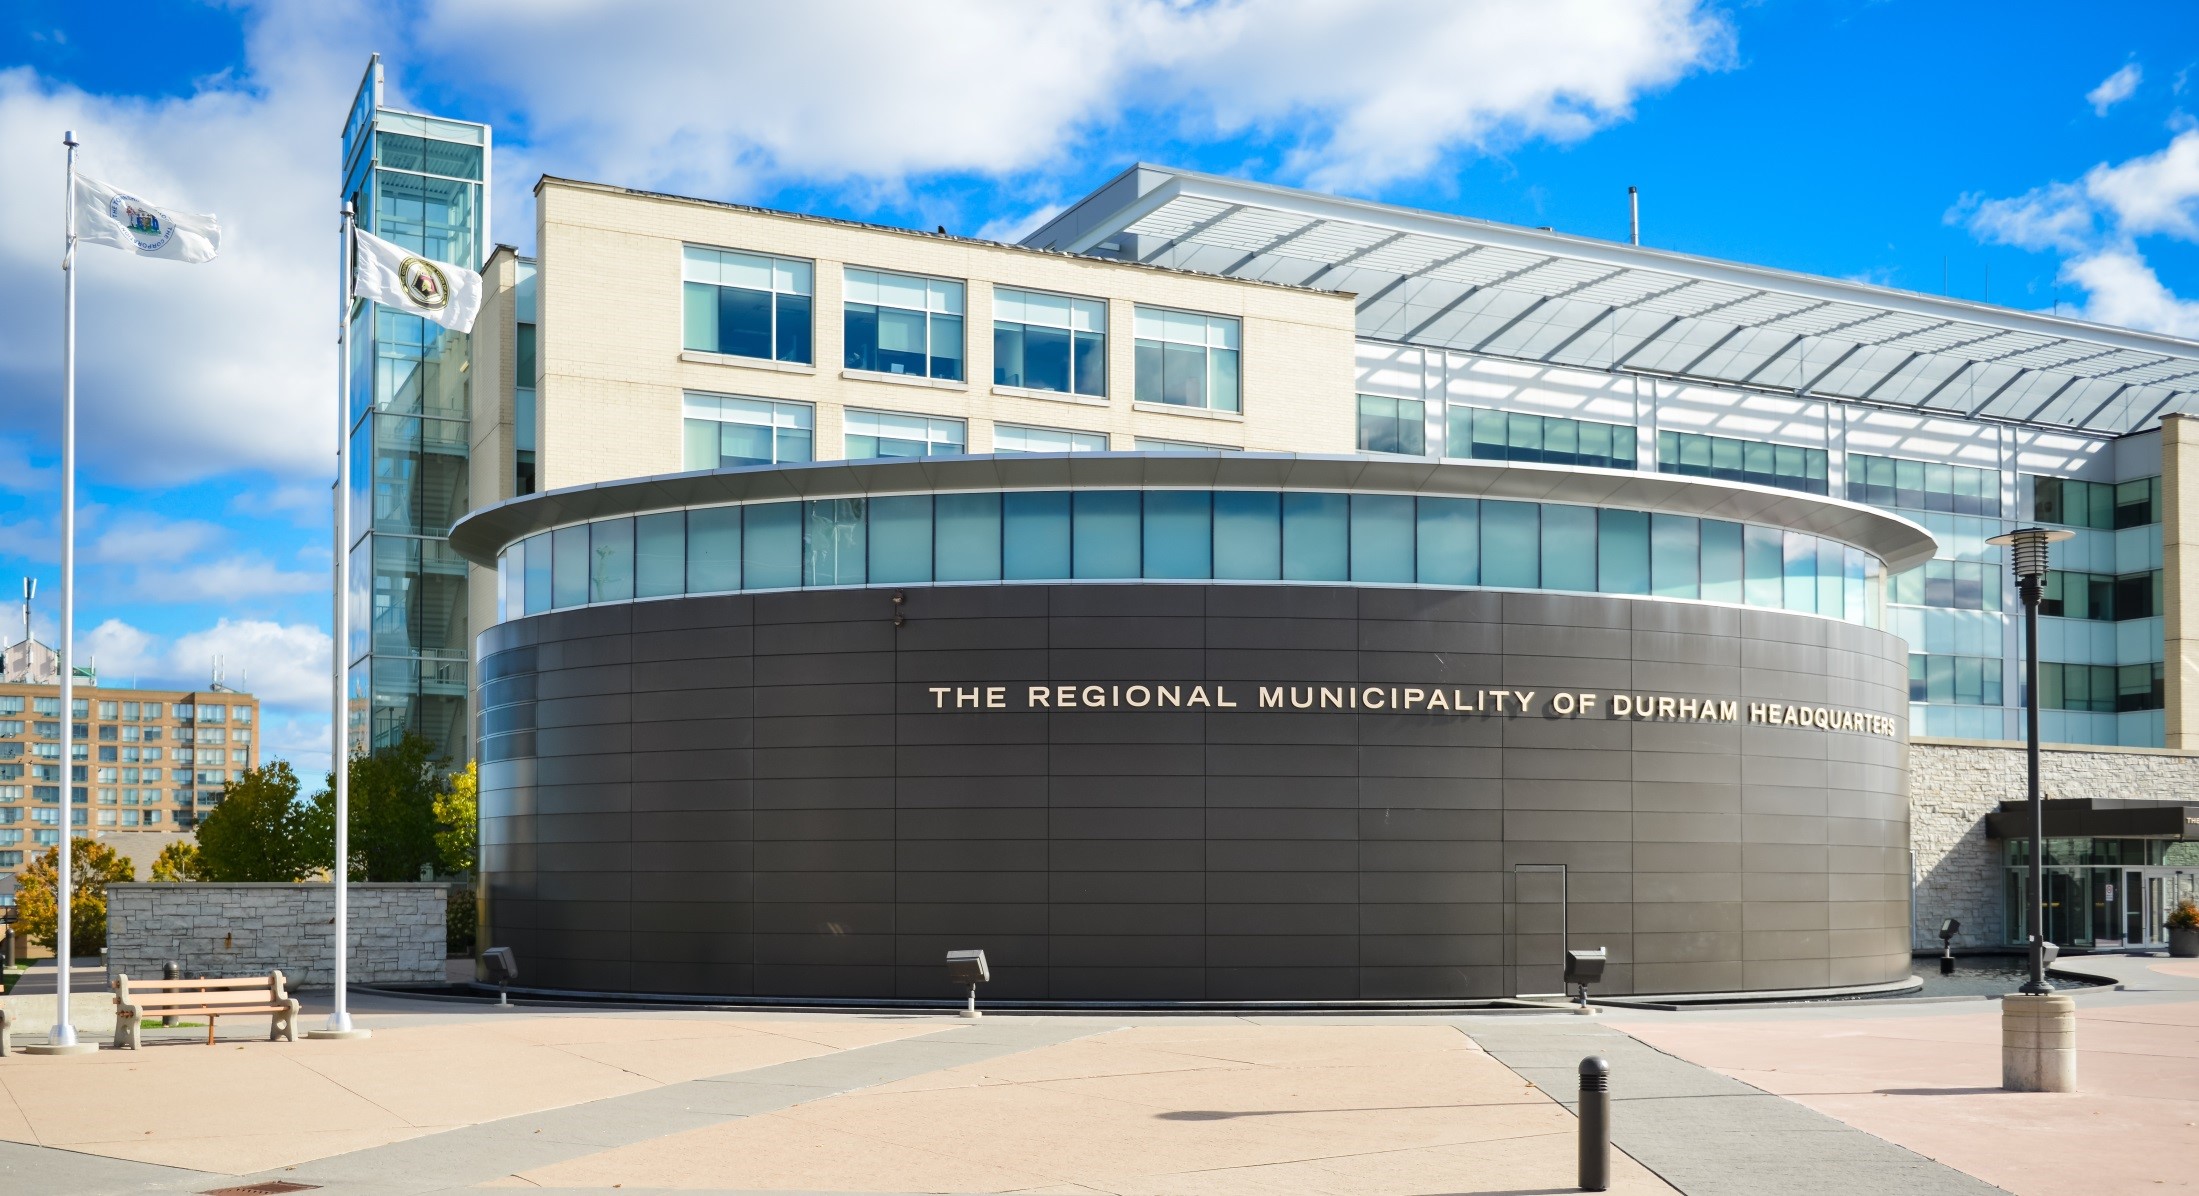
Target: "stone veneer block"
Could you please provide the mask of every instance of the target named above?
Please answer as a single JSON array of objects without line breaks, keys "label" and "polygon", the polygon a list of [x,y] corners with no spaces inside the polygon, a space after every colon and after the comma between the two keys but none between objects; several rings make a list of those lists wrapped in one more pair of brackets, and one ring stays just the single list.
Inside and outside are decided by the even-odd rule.
[{"label": "stone veneer block", "polygon": [[[333,887],[325,883],[284,884],[134,883],[108,886],[108,974],[158,978],[166,960],[180,963],[186,976],[242,976],[282,970],[292,989],[326,988],[333,983]],[[441,883],[356,883],[349,885],[349,982],[357,984],[439,984],[445,979],[446,913],[451,885]]]}]

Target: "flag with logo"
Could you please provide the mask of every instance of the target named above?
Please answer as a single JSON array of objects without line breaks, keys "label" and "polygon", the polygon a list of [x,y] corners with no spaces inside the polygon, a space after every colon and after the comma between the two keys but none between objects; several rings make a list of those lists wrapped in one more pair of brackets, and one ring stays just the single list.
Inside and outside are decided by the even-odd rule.
[{"label": "flag with logo", "polygon": [[357,228],[354,295],[420,317],[457,332],[470,332],[481,303],[482,283],[480,274],[454,265],[434,261]]},{"label": "flag with logo", "polygon": [[220,237],[219,223],[214,215],[181,212],[166,208],[104,183],[77,174],[73,180],[76,199],[76,238],[81,242],[109,246],[145,256],[195,263],[209,262],[217,255]]}]

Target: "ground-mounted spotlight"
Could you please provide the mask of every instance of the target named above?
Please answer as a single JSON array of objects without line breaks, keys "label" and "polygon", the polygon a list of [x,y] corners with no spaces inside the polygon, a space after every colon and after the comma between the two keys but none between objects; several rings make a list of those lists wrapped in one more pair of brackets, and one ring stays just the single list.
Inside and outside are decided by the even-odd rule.
[{"label": "ground-mounted spotlight", "polygon": [[1940,971],[1942,975],[1952,975],[1955,969],[1955,963],[1952,955],[1951,942],[1961,929],[1961,922],[1957,919],[1945,919],[1939,933],[1943,946],[1943,951],[1940,961]]},{"label": "ground-mounted spotlight", "polygon": [[477,960],[477,980],[497,985],[499,989],[499,1005],[508,1007],[508,985],[518,978],[519,972],[512,949],[508,947],[491,947],[482,952]]},{"label": "ground-mounted spotlight", "polygon": [[1566,985],[1575,986],[1579,1005],[1584,1012],[1588,1009],[1587,991],[1592,984],[1601,982],[1608,959],[1607,948],[1598,948],[1566,951],[1566,963],[1563,980]]},{"label": "ground-mounted spotlight", "polygon": [[990,977],[985,953],[982,949],[949,950],[945,956],[950,983],[968,986],[968,1003],[961,1015],[967,1018],[977,1018],[981,1015],[976,1006],[977,984],[989,981]]}]

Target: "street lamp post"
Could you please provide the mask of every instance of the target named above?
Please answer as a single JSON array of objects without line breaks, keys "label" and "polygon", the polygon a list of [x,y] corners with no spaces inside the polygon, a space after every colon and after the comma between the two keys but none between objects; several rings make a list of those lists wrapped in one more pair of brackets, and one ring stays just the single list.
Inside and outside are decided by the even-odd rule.
[{"label": "street lamp post", "polygon": [[2038,646],[2038,610],[2050,556],[2050,544],[2074,537],[2070,530],[2026,527],[1992,538],[1987,542],[2007,547],[2025,616],[2024,677],[2028,798],[2031,826],[2029,849],[2029,900],[2026,904],[2030,975],[2020,990],[2024,994],[2047,994],[2054,990],[2045,982],[2046,957],[2043,924],[2043,805],[2040,787],[2040,706]]},{"label": "street lamp post", "polygon": [[2024,1091],[2075,1091],[2074,1003],[2048,986],[2043,890],[2044,819],[2040,777],[2040,713],[2038,627],[2039,606],[2053,543],[2073,537],[2074,531],[2034,527],[2017,529],[1987,541],[2008,548],[2025,616],[2025,686],[2027,793],[2030,816],[2028,930],[2029,976],[2018,993],[2003,1000],[2003,1088]]}]

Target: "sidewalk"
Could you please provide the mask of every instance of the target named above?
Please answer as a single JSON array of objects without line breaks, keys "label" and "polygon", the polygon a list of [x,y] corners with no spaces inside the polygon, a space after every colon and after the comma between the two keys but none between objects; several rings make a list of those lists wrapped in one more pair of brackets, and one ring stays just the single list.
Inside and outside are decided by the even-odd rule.
[{"label": "sidewalk", "polygon": [[358,994],[352,1011],[375,1035],[366,1041],[270,1043],[260,1018],[225,1018],[213,1049],[196,1029],[148,1030],[144,1051],[0,1060],[0,1190],[190,1192],[280,1179],[342,1194],[494,1191],[975,1192],[1141,1196],[1523,1194],[1574,1190],[1573,1064],[1590,1052],[1614,1060],[1614,1192],[1637,1194],[1987,1196],[1994,1190],[2095,1196],[2179,1190],[2178,1163],[2199,1154],[2199,969],[2163,960],[2125,960],[2126,991],[2081,996],[2084,1096],[2018,1096],[1998,1092],[1995,1003],[1852,1003],[1777,1010],[1432,1016],[989,1016],[977,1023],[939,1014],[602,1010],[484,1006]]},{"label": "sidewalk", "polygon": [[2001,1089],[1998,1002],[1709,1011],[1653,1016],[1614,1013],[1609,1022],[1648,1045],[1793,1101],[2023,1196],[2199,1191],[2199,962],[2154,956],[2086,956],[2062,961],[2073,970],[2115,977],[2120,990],[2078,992],[2078,1094],[2012,1094]]}]

